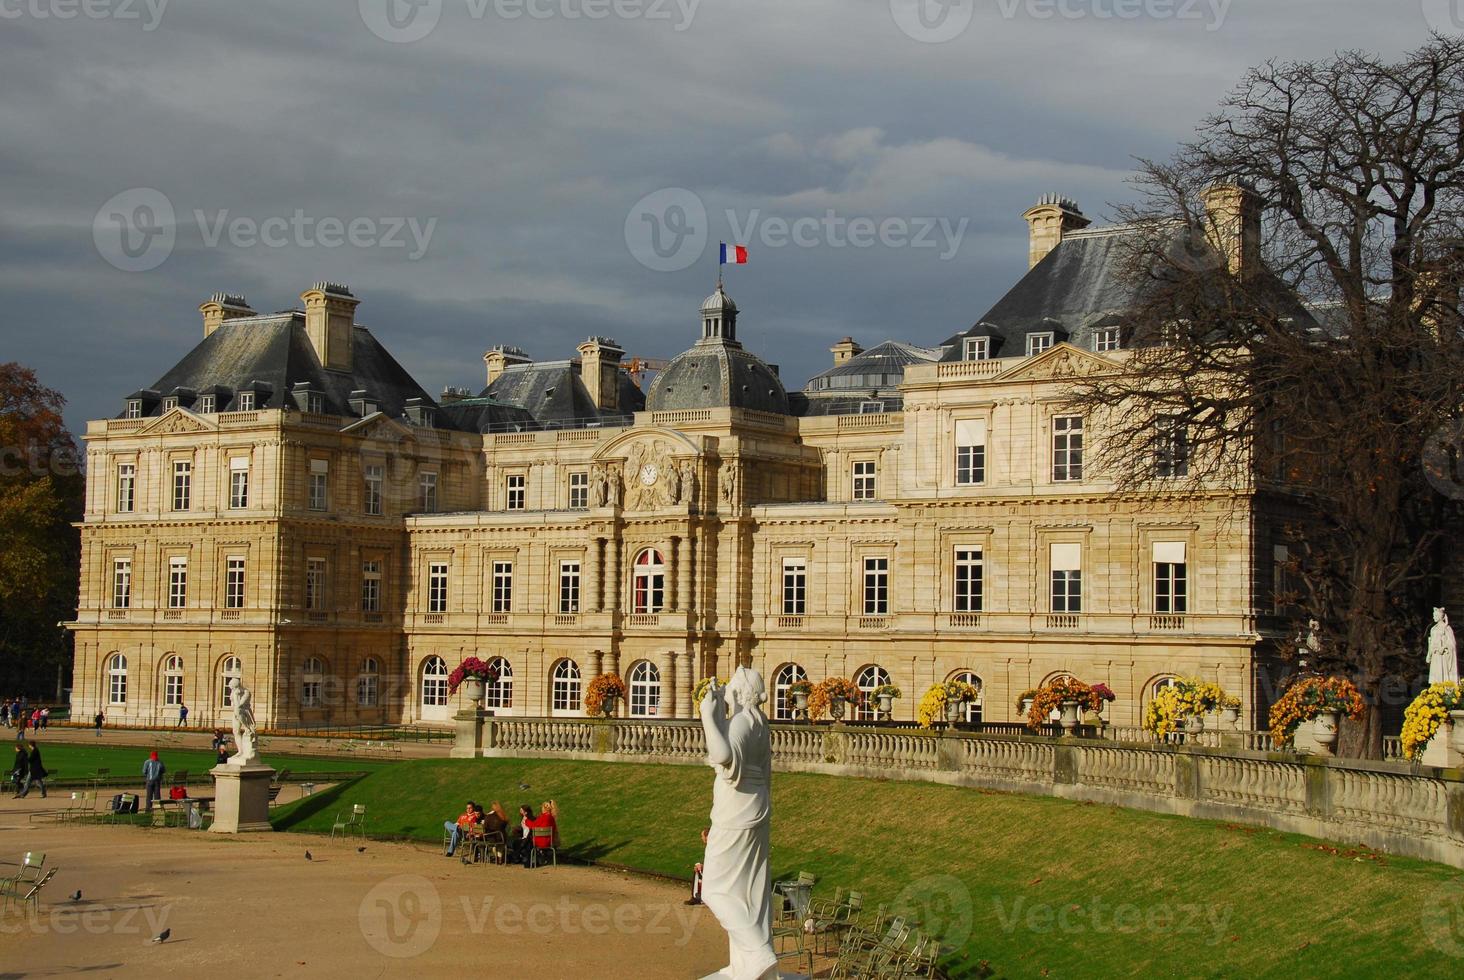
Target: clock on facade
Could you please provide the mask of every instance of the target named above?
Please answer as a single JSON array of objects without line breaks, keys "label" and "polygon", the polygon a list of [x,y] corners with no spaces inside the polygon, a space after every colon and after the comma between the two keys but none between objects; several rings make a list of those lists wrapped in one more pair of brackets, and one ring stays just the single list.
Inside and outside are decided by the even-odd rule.
[{"label": "clock on facade", "polygon": [[641,467],[640,474],[640,480],[644,486],[652,486],[656,483],[659,471],[657,465],[653,463],[647,463]]}]

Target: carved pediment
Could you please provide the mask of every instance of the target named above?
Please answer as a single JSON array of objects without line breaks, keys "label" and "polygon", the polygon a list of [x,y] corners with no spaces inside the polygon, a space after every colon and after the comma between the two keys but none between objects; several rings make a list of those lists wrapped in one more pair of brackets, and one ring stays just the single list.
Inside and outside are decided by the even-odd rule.
[{"label": "carved pediment", "polygon": [[212,431],[211,426],[185,410],[175,408],[164,414],[141,430],[141,434],[153,435],[158,434],[199,433]]},{"label": "carved pediment", "polygon": [[1114,362],[1066,343],[1056,345],[1037,357],[998,376],[1001,381],[1047,380],[1082,377],[1114,370],[1117,366]]}]

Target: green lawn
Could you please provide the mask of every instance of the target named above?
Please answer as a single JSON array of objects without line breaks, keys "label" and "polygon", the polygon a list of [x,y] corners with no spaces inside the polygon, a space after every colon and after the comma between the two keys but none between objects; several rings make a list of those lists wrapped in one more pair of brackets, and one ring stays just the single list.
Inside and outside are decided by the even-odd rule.
[{"label": "green lawn", "polygon": [[[773,871],[781,879],[806,868],[821,877],[814,895],[832,895],[835,885],[861,887],[872,900],[906,908],[947,936],[966,937],[949,963],[955,976],[975,976],[983,960],[995,976],[1142,976],[1195,977],[1437,975],[1456,972],[1463,961],[1430,945],[1464,954],[1464,939],[1453,939],[1448,927],[1464,875],[1444,866],[1371,854],[1270,831],[1095,805],[912,782],[889,782],[781,773],[774,782]],[[274,821],[280,830],[327,831],[335,812],[352,803],[366,803],[371,833],[439,843],[442,821],[458,814],[465,799],[500,800],[512,814],[518,803],[556,799],[566,854],[686,877],[700,850],[699,831],[707,822],[712,775],[706,768],[564,761],[491,759],[402,762],[278,810]]]},{"label": "green lawn", "polygon": [[[44,765],[62,780],[85,778],[94,774],[99,767],[110,768],[112,776],[136,776],[140,781],[142,763],[148,758],[147,748],[41,742]],[[382,760],[360,759],[348,756],[315,758],[271,754],[266,761],[278,769],[288,768],[298,771],[323,772],[352,771],[373,771],[389,764]],[[160,746],[158,751],[170,774],[187,769],[194,777],[201,777],[216,764],[216,756],[211,752]],[[12,746],[0,744],[0,759],[8,772],[13,754]]]}]

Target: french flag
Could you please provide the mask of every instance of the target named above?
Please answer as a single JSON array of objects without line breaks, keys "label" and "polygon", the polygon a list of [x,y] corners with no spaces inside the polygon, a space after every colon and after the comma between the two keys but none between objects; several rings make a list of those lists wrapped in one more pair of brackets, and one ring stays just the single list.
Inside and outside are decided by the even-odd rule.
[{"label": "french flag", "polygon": [[720,264],[748,264],[748,252],[746,247],[741,245],[730,245],[721,242],[720,251]]}]

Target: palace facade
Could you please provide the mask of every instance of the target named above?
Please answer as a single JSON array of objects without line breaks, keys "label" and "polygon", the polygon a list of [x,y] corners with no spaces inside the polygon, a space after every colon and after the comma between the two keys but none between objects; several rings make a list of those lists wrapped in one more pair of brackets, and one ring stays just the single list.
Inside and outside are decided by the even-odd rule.
[{"label": "palace facade", "polygon": [[[295,311],[257,315],[241,297],[217,294],[201,306],[204,339],[149,388],[127,395],[119,417],[90,423],[80,610],[75,624],[74,716],[140,724],[173,722],[183,702],[203,725],[227,717],[227,678],[237,675],[254,693],[263,726],[446,723],[460,706],[446,676],[466,655],[496,662],[504,676],[488,690],[488,708],[515,715],[580,715],[584,685],[604,671],[626,679],[629,717],[691,718],[694,682],[745,663],[759,667],[776,693],[771,713],[786,717],[789,682],[846,675],[866,689],[890,681],[904,690],[894,717],[908,720],[929,684],[963,675],[984,692],[972,716],[1010,722],[1019,693],[1063,672],[1114,688],[1109,721],[1133,726],[1150,691],[1176,674],[1204,674],[1243,696],[1249,726],[1260,720],[1276,634],[1267,628],[1280,537],[1255,486],[1189,486],[1182,443],[1166,461],[1184,493],[1123,495],[1089,464],[1104,424],[1063,404],[1074,377],[1121,369],[1127,355],[1118,229],[1094,229],[1073,203],[1051,196],[1029,210],[1030,271],[970,328],[926,346],[889,340],[866,351],[848,337],[833,345],[834,365],[790,394],[775,369],[737,341],[738,309],[720,285],[697,311],[695,342],[640,391],[613,340],[591,336],[566,361],[534,362],[513,346],[488,350],[484,390],[428,396],[355,316],[358,299],[341,284],[316,283]],[[1254,252],[1247,195],[1234,189],[1220,250],[1235,262]]]}]

